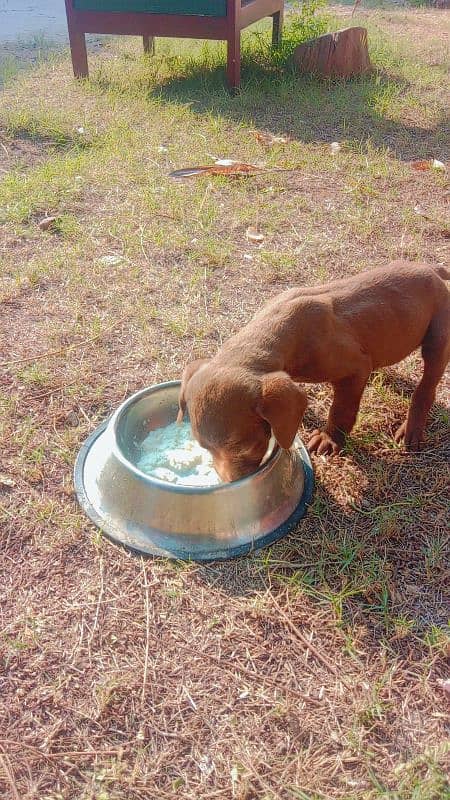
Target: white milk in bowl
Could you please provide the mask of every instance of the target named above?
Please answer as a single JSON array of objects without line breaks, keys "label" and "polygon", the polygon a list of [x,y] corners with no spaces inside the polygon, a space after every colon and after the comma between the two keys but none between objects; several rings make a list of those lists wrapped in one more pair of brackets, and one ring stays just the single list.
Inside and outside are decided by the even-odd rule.
[{"label": "white milk in bowl", "polygon": [[186,422],[179,423],[175,422],[164,427],[156,429],[150,432],[140,445],[140,454],[136,462],[136,466],[147,475],[172,484],[187,486],[205,487],[219,485],[221,481],[213,466],[212,458],[209,452],[200,446],[193,436],[190,424]]}]

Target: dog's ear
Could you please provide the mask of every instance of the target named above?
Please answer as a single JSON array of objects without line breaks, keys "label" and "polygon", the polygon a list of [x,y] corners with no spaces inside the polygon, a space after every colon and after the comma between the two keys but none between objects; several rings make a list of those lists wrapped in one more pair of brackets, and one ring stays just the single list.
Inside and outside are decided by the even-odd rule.
[{"label": "dog's ear", "polygon": [[187,364],[183,371],[179,399],[179,411],[177,417],[177,422],[181,423],[183,419],[186,408],[186,392],[187,386],[192,377],[197,371],[208,363],[210,359],[198,359]]},{"label": "dog's ear", "polygon": [[292,444],[307,406],[307,397],[304,391],[283,371],[266,374],[261,381],[262,386],[261,397],[255,410],[270,424],[274,436],[281,447],[287,450]]}]

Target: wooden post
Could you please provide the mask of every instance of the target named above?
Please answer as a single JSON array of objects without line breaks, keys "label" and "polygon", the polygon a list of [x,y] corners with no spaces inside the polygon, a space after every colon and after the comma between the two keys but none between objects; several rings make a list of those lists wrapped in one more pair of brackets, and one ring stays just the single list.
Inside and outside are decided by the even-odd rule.
[{"label": "wooden post", "polygon": [[69,38],[74,76],[77,78],[88,78],[89,76],[85,34],[69,27]]},{"label": "wooden post", "polygon": [[240,16],[241,0],[228,0],[227,5],[227,27],[228,31],[227,44],[227,77],[230,90],[234,93],[240,87],[240,68],[241,64],[240,41],[241,36],[240,23]]},{"label": "wooden post", "polygon": [[147,36],[143,36],[143,43],[144,53],[154,55],[155,51],[155,46],[154,37]]},{"label": "wooden post", "polygon": [[283,19],[284,11],[283,9],[272,15],[273,22],[272,35],[272,47],[277,50],[281,45],[282,37],[283,23]]},{"label": "wooden post", "polygon": [[67,19],[69,40],[71,52],[72,63],[74,76],[77,78],[89,78],[87,54],[85,37],[85,33],[78,28],[74,18],[72,0],[65,0]]}]

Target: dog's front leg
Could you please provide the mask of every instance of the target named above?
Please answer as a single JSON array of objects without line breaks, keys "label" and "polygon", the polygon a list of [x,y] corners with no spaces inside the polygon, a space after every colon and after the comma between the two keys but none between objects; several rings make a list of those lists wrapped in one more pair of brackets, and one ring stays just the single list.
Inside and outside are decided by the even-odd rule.
[{"label": "dog's front leg", "polygon": [[336,454],[341,450],[344,444],[346,435],[350,433],[356,420],[361,398],[371,371],[368,367],[360,373],[353,375],[333,384],[334,396],[325,431],[315,430],[308,443],[309,452],[315,452],[319,455]]}]

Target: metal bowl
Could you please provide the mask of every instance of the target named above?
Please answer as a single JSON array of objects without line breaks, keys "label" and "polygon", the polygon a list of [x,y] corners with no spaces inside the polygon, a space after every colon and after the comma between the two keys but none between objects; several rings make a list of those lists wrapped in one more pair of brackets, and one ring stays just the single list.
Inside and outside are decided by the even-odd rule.
[{"label": "metal bowl", "polygon": [[90,519],[112,540],[140,553],[187,560],[206,561],[231,558],[265,546],[284,536],[304,515],[313,493],[313,473],[308,453],[298,437],[289,452],[275,447],[266,462],[253,474],[235,482],[203,487],[175,485],[145,474],[136,467],[140,444],[151,430],[173,422],[177,417],[180,382],[174,381],[147,388],[133,395],[121,405],[109,420],[98,427],[85,442],[77,457],[74,474],[75,488],[80,504]]}]

